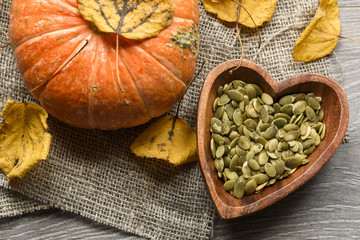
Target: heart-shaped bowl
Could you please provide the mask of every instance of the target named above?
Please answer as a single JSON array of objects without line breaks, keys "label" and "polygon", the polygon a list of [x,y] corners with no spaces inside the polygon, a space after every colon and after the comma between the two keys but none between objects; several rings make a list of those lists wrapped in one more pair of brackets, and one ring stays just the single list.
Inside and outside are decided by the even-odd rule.
[{"label": "heart-shaped bowl", "polygon": [[[205,80],[201,92],[198,106],[197,123],[197,134],[198,152],[201,168],[208,188],[211,196],[222,219],[228,219],[237,217],[252,213],[268,206],[288,195],[306,182],[318,172],[328,161],[336,151],[345,135],[348,123],[349,115],[349,108],[346,96],[344,91],[340,85],[334,81],[324,76],[313,74],[308,74],[296,76],[280,82],[276,82],[264,69],[252,62],[247,60],[242,60],[241,67],[231,72],[230,74],[229,70],[233,69],[239,64],[239,60],[231,60],[221,64],[211,71]],[[241,199],[237,199],[224,190],[222,179],[218,178],[213,159],[210,150],[210,121],[213,116],[212,106],[217,94],[217,88],[236,79],[241,80],[247,83],[254,83],[261,87],[263,91],[269,94],[274,98],[274,102],[278,101],[280,97],[288,94],[297,93],[307,93],[312,92],[317,96],[321,96],[322,100],[321,105],[324,110],[324,118],[323,122],[326,126],[326,133],[325,137],[317,147],[313,153],[308,156],[309,162],[305,165],[298,168],[292,175],[277,182],[273,185],[265,188],[259,193],[245,196]]]}]

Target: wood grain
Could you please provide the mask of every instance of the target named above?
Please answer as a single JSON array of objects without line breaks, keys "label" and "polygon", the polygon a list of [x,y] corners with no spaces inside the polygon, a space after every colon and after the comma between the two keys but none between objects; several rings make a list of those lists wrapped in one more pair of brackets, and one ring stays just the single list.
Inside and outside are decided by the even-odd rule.
[{"label": "wood grain", "polygon": [[[275,204],[259,212],[234,220],[223,220],[218,217],[215,222],[213,239],[220,240],[246,239],[251,240],[274,240],[283,239],[290,240],[307,239],[312,240],[323,239],[327,240],[360,239],[360,175],[359,171],[360,137],[360,44],[341,38],[335,51],[338,59],[341,63],[343,71],[343,85],[348,98],[350,110],[349,131],[351,141],[346,144],[342,144],[334,155],[321,171],[299,189]],[[0,219],[0,240],[43,239],[123,239],[127,240],[142,239],[92,221],[75,214],[54,210],[33,213],[17,217]],[[360,0],[339,0],[340,14],[342,25],[341,35],[360,40]],[[334,73],[339,77],[341,71],[335,58],[333,64]]]}]

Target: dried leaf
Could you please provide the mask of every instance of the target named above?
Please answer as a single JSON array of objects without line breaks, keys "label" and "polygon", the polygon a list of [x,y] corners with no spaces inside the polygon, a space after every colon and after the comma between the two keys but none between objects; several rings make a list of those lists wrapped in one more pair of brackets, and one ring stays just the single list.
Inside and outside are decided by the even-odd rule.
[{"label": "dried leaf", "polygon": [[[270,21],[276,6],[278,0],[242,0],[241,3],[242,7],[240,11],[239,21],[241,24],[250,28],[254,28],[258,26],[262,26],[266,22]],[[229,22],[236,22],[237,18],[238,1],[232,0],[202,0],[204,6],[207,11],[216,14],[219,19]],[[250,14],[255,22],[256,26],[254,24],[249,15],[243,8],[245,8]]]},{"label": "dried leaf", "polygon": [[341,25],[339,17],[339,10],[338,5],[336,0],[320,0],[319,3],[320,5],[316,12],[316,13],[310,24],[304,31],[298,39],[294,48],[292,55],[295,61],[302,62],[309,62],[323,57],[331,53],[337,44],[340,31]]},{"label": "dried leaf", "polygon": [[4,123],[0,123],[0,168],[6,175],[9,181],[15,178],[21,178],[42,160],[46,159],[48,153],[51,140],[51,136],[48,132],[47,134],[48,128],[46,121],[48,114],[42,107],[34,103],[19,103],[8,99],[1,113],[1,117],[4,119]]},{"label": "dried leaf", "polygon": [[101,32],[117,33],[129,39],[142,39],[155,36],[163,29],[167,27],[172,21],[174,14],[173,0],[93,0],[79,0],[78,8],[82,16],[87,20],[93,23],[97,28]]},{"label": "dried leaf", "polygon": [[183,119],[173,116],[165,116],[160,118],[152,124],[132,142],[130,147],[132,152],[139,157],[154,158],[165,160],[175,165],[179,165],[188,162],[197,160],[197,151],[196,134]]}]

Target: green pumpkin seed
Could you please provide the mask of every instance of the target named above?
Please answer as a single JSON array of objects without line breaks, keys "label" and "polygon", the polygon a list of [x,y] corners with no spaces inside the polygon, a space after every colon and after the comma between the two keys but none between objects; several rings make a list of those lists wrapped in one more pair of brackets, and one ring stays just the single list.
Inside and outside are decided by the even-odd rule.
[{"label": "green pumpkin seed", "polygon": [[243,122],[243,123],[246,127],[247,129],[251,131],[255,131],[257,126],[257,123],[252,119],[248,119]]},{"label": "green pumpkin seed", "polygon": [[309,161],[309,159],[305,158],[304,160],[303,158],[301,165],[304,165],[308,163]]},{"label": "green pumpkin seed", "polygon": [[240,91],[236,90],[230,90],[226,93],[232,101],[233,100],[234,100],[239,102],[243,100],[244,96],[243,95]]},{"label": "green pumpkin seed", "polygon": [[303,113],[305,111],[307,104],[304,100],[299,100],[301,101],[297,101],[293,106],[293,114],[297,114],[296,115]]},{"label": "green pumpkin seed", "polygon": [[259,170],[260,168],[260,166],[258,162],[254,159],[250,159],[248,162],[248,166],[253,170]]},{"label": "green pumpkin seed", "polygon": [[230,180],[235,180],[236,181],[237,180],[239,176],[238,175],[235,171],[229,171],[231,172],[227,172],[226,175],[227,179]]},{"label": "green pumpkin seed", "polygon": [[273,178],[269,180],[266,186],[270,186],[274,184],[277,180],[278,179]]},{"label": "green pumpkin seed", "polygon": [[225,94],[221,96],[218,101],[218,106],[222,106],[225,105],[231,101],[230,97],[227,95]]},{"label": "green pumpkin seed", "polygon": [[275,126],[270,126],[269,129],[268,127],[264,133],[264,136],[263,137],[268,140],[273,138],[276,135],[277,131],[277,127]]},{"label": "green pumpkin seed", "polygon": [[248,165],[248,163],[249,162],[245,161],[242,167],[242,170],[244,178],[246,179],[250,178],[251,174],[252,174],[252,170],[251,169]]},{"label": "green pumpkin seed", "polygon": [[296,168],[301,165],[303,159],[300,157],[295,156],[291,157],[288,157],[285,161],[285,166],[292,169],[295,168]]},{"label": "green pumpkin seed", "polygon": [[275,103],[273,106],[274,112],[275,114],[280,113],[281,113],[281,105],[279,103]]},{"label": "green pumpkin seed", "polygon": [[299,130],[299,126],[295,124],[291,123],[287,124],[283,127],[284,130],[288,132],[291,131],[295,131]]},{"label": "green pumpkin seed", "polygon": [[240,158],[236,153],[232,158],[229,165],[229,168],[231,171],[235,171],[235,168],[240,165]]},{"label": "green pumpkin seed", "polygon": [[325,124],[323,124],[322,127],[322,129],[320,133],[320,139],[323,140],[325,136],[326,128],[325,129]]},{"label": "green pumpkin seed", "polygon": [[278,176],[282,175],[285,170],[285,162],[281,160],[277,161],[276,160],[275,166],[274,164],[276,171],[276,175]]},{"label": "green pumpkin seed", "polygon": [[264,146],[265,144],[266,146],[267,140],[266,139],[260,136],[256,138],[255,141],[255,142],[260,144]]},{"label": "green pumpkin seed", "polygon": [[259,153],[258,162],[260,165],[264,165],[268,162],[269,158],[269,157],[266,152],[267,151],[262,151]]},{"label": "green pumpkin seed", "polygon": [[260,117],[263,122],[265,123],[269,122],[270,118],[269,119],[269,114],[265,106],[263,106],[260,108],[259,115]]},{"label": "green pumpkin seed", "polygon": [[212,138],[217,145],[223,145],[225,142],[225,140],[221,135],[213,133],[212,136]]},{"label": "green pumpkin seed", "polygon": [[253,179],[251,180],[249,180],[246,184],[244,188],[245,195],[249,195],[255,192],[257,185],[255,180]]},{"label": "green pumpkin seed", "polygon": [[288,121],[284,118],[277,118],[273,120],[271,124],[275,125],[278,129],[283,128],[283,126],[287,124]]},{"label": "green pumpkin seed", "polygon": [[315,112],[311,107],[307,106],[306,107],[305,112],[307,117],[310,121],[314,121],[316,116]]},{"label": "green pumpkin seed", "polygon": [[313,97],[308,97],[306,101],[309,106],[313,109],[315,110],[319,110],[320,108],[320,103]]},{"label": "green pumpkin seed", "polygon": [[292,131],[288,132],[286,135],[285,133],[284,140],[288,142],[290,141],[293,141],[294,139],[298,138],[300,134],[299,133],[298,131]]},{"label": "green pumpkin seed", "polygon": [[251,177],[251,179],[254,179],[258,185],[265,183],[269,180],[269,178],[267,174],[259,173],[260,174],[256,174]]},{"label": "green pumpkin seed", "polygon": [[249,147],[251,147],[249,138],[245,136],[240,136],[239,141],[238,139],[238,144],[242,149],[247,150],[251,148]]},{"label": "green pumpkin seed", "polygon": [[223,186],[226,191],[229,191],[233,189],[235,185],[236,181],[234,180],[229,180],[225,182]]},{"label": "green pumpkin seed", "polygon": [[305,100],[305,94],[303,93],[299,93],[301,94],[294,94],[295,97],[294,102],[300,101],[301,100]]},{"label": "green pumpkin seed", "polygon": [[216,158],[216,147],[213,137],[210,141],[210,148],[211,154],[214,159]]},{"label": "green pumpkin seed", "polygon": [[239,199],[241,199],[244,195],[245,188],[244,187],[244,183],[243,183],[239,181],[237,181],[234,186],[234,196]]},{"label": "green pumpkin seed", "polygon": [[249,84],[245,86],[245,90],[247,97],[248,95],[249,100],[250,100],[256,97],[256,89],[253,87],[254,86]]},{"label": "green pumpkin seed", "polygon": [[295,99],[295,97],[290,95],[288,95],[283,97],[279,100],[279,104],[282,106],[293,103]]},{"label": "green pumpkin seed", "polygon": [[262,93],[261,96],[262,101],[267,105],[272,105],[273,103],[273,99],[270,95],[266,93]]},{"label": "green pumpkin seed", "polygon": [[218,147],[216,151],[216,155],[215,153],[216,158],[220,158],[224,155],[225,151],[225,149],[224,145],[222,145]]},{"label": "green pumpkin seed", "polygon": [[242,114],[240,110],[241,109],[235,109],[233,113],[233,120],[236,125],[239,126],[243,123]]},{"label": "green pumpkin seed", "polygon": [[220,134],[223,132],[223,128],[222,121],[216,118],[212,118],[211,121],[211,128],[212,132]]},{"label": "green pumpkin seed", "polygon": [[256,95],[258,96],[262,94],[263,91],[262,90],[258,85],[254,84],[249,84],[249,85],[253,86],[256,91]]},{"label": "green pumpkin seed", "polygon": [[318,115],[318,119],[319,121],[323,121],[324,115],[324,110],[322,109],[320,109]]},{"label": "green pumpkin seed", "polygon": [[283,113],[290,116],[293,115],[293,105],[291,104],[287,104],[281,107],[281,113]]},{"label": "green pumpkin seed", "polygon": [[248,117],[253,118],[258,118],[259,116],[259,114],[258,113],[252,105],[248,105],[246,108],[246,113]]},{"label": "green pumpkin seed", "polygon": [[213,107],[213,111],[217,111],[216,110],[218,107],[218,103],[219,97],[218,97],[214,100]]},{"label": "green pumpkin seed", "polygon": [[225,108],[224,106],[219,106],[221,107],[218,107],[214,113],[214,117],[220,119],[221,119],[224,112]]},{"label": "green pumpkin seed", "polygon": [[288,123],[290,120],[290,116],[284,113],[276,113],[274,116],[274,120],[278,118],[285,118],[287,121]]},{"label": "green pumpkin seed", "polygon": [[271,178],[276,176],[276,171],[275,166],[270,163],[266,163],[265,166],[265,171],[268,176],[271,177]]},{"label": "green pumpkin seed", "polygon": [[218,97],[221,97],[223,95],[223,91],[224,87],[222,86],[221,85],[218,89],[217,94]]},{"label": "green pumpkin seed", "polygon": [[216,170],[220,172],[223,171],[224,167],[224,160],[221,158],[217,158],[219,159],[215,159],[215,163],[214,163]]}]

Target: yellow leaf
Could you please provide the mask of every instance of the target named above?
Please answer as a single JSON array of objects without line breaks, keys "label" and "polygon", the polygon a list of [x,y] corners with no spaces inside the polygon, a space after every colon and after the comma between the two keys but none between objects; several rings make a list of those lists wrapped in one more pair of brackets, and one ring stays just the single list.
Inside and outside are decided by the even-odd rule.
[{"label": "yellow leaf", "polygon": [[98,30],[102,32],[117,33],[129,39],[142,39],[155,36],[163,29],[167,27],[172,21],[174,14],[173,0],[95,0],[79,0],[78,8],[82,16],[87,20],[94,24]]},{"label": "yellow leaf", "polygon": [[[266,22],[270,21],[276,6],[278,0],[242,0],[241,5],[248,11],[255,22],[256,26],[254,24],[246,11],[242,7],[240,10],[239,21],[241,24],[250,28],[254,28],[258,26],[262,26]],[[231,0],[202,0],[204,6],[207,11],[216,14],[219,19],[229,22],[236,22],[237,18],[238,4],[239,1]]]},{"label": "yellow leaf", "polygon": [[304,31],[298,39],[294,48],[292,55],[295,61],[302,62],[309,62],[323,57],[331,53],[337,44],[340,31],[341,25],[339,17],[339,10],[338,5],[336,0],[320,0],[319,3],[320,4],[317,10],[315,15],[310,24]]},{"label": "yellow leaf", "polygon": [[197,160],[197,151],[196,134],[183,119],[173,116],[165,116],[160,118],[152,124],[133,141],[130,147],[132,152],[139,157],[154,158],[165,160],[175,165],[179,165],[188,162]]},{"label": "yellow leaf", "polygon": [[15,178],[21,178],[41,161],[47,157],[51,140],[51,136],[48,132],[47,134],[48,128],[46,121],[48,114],[42,107],[34,103],[19,103],[8,99],[1,113],[1,117],[4,119],[4,123],[0,123],[0,168],[6,175],[9,181]]}]

